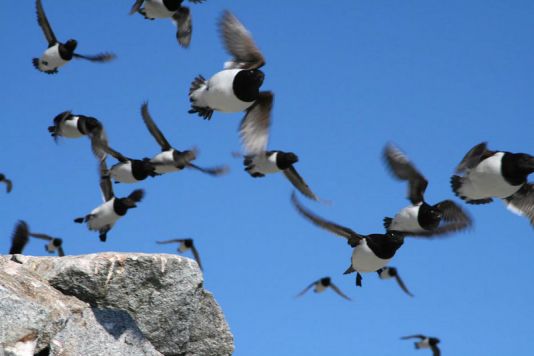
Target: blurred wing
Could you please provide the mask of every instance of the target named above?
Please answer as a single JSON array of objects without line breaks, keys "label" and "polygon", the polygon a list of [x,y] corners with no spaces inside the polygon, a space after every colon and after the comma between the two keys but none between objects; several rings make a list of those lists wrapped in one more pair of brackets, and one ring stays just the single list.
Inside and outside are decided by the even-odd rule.
[{"label": "blurred wing", "polygon": [[291,166],[283,171],[284,174],[293,185],[296,188],[305,196],[315,201],[319,201],[319,198],[313,193],[309,187],[298,173],[294,167],[295,166]]},{"label": "blurred wing", "polygon": [[7,179],[4,179],[3,181],[6,185],[6,189],[7,193],[10,193],[12,190],[13,185],[11,180]]},{"label": "blurred wing", "polygon": [[529,219],[531,224],[534,226],[534,184],[524,184],[522,188],[510,197],[504,199],[505,203],[506,203],[508,208],[514,212],[525,216]]},{"label": "blurred wing", "polygon": [[293,191],[291,198],[292,202],[295,207],[303,216],[309,220],[314,224],[320,227],[337,235],[348,239],[353,238],[361,239],[363,237],[350,229],[329,221],[325,220],[309,211],[302,206],[298,200],[295,193]]},{"label": "blurred wing", "polygon": [[199,4],[205,1],[206,0],[190,0],[188,1],[195,4]]},{"label": "blurred wing", "polygon": [[203,269],[200,258],[198,251],[195,246],[194,243],[191,247],[192,252],[195,260],[199,266],[199,267],[203,272]]},{"label": "blurred wing", "polygon": [[299,297],[303,295],[312,287],[318,282],[316,281],[312,283],[308,286],[302,291],[298,294],[297,293],[296,297]]},{"label": "blurred wing", "polygon": [[106,202],[112,199],[113,199],[114,195],[111,181],[110,174],[107,168],[105,160],[101,160],[99,164],[100,187],[103,197],[104,202]]},{"label": "blurred wing", "polygon": [[104,151],[105,153],[109,154],[122,163],[126,163],[131,160],[130,159],[119,152],[111,148],[107,143],[107,142],[101,140],[101,136],[95,135],[92,139],[92,143],[95,147],[95,149]]},{"label": "blurred wing", "polygon": [[37,17],[38,23],[42,30],[49,45],[50,46],[51,46],[58,42],[55,36],[49,23],[43,8],[42,5],[41,0],[36,0],[36,5]]},{"label": "blurred wing", "polygon": [[152,118],[148,110],[148,102],[142,103],[141,112],[142,118],[147,128],[151,134],[160,146],[163,152],[172,149],[172,147],[163,134],[159,129]]},{"label": "blurred wing", "polygon": [[336,293],[345,299],[350,301],[351,299],[342,292],[335,284],[331,283],[330,286]]},{"label": "blurred wing", "polygon": [[269,134],[269,130],[271,122],[271,114],[274,96],[270,90],[265,92],[260,92],[258,99],[255,102],[247,111],[240,125],[239,131],[245,151],[250,154],[257,154],[266,150],[268,144]]},{"label": "blurred wing", "polygon": [[431,345],[431,349],[433,353],[433,356],[439,356],[441,355],[440,350],[437,345]]},{"label": "blurred wing", "polygon": [[219,23],[220,32],[226,49],[234,58],[227,69],[239,68],[246,69],[252,69],[259,68],[265,64],[265,59],[255,44],[250,33],[238,19],[229,11],[225,11]]},{"label": "blurred wing", "polygon": [[388,143],[384,151],[384,158],[390,170],[397,179],[409,181],[409,191],[408,198],[414,205],[423,201],[423,196],[428,184],[427,180],[424,177],[409,160],[406,155],[393,145]]},{"label": "blurred wing", "polygon": [[140,9],[144,1],[145,0],[136,0],[134,4],[132,6],[130,10],[129,15],[132,15],[138,12]]},{"label": "blurred wing", "polygon": [[188,164],[187,162],[187,166],[191,168],[199,171],[206,174],[214,176],[220,176],[225,174],[229,172],[229,167],[224,165],[225,166],[218,166],[209,168],[205,168],[201,167],[189,162]]},{"label": "blurred wing", "polygon": [[156,241],[157,244],[163,244],[176,243],[180,243],[184,242],[185,239],[171,239],[173,240]]},{"label": "blurred wing", "polygon": [[93,129],[92,131],[85,129],[85,131],[91,142],[91,148],[93,153],[97,158],[101,160],[106,158],[106,150],[103,148],[109,146],[107,136],[103,127],[99,127],[98,129]]},{"label": "blurred wing", "polygon": [[487,142],[482,142],[472,148],[464,157],[460,163],[456,168],[456,173],[461,173],[467,169],[471,169],[478,165],[484,156],[492,153],[487,149]]},{"label": "blurred wing", "polygon": [[53,240],[53,237],[50,236],[45,234],[37,233],[31,233],[30,231],[29,236],[49,241]]},{"label": "blurred wing", "polygon": [[413,335],[409,336],[401,337],[401,339],[410,339],[417,338],[422,340],[426,338],[427,337],[421,334],[416,334],[418,335]]},{"label": "blurred wing", "polygon": [[403,281],[398,274],[395,274],[395,278],[398,284],[405,293],[412,297],[413,297],[413,294],[408,290]]},{"label": "blurred wing", "polygon": [[185,48],[189,47],[191,41],[192,29],[192,20],[189,8],[181,6],[173,15],[172,18],[177,26],[177,30],[176,37],[180,45]]},{"label": "blurred wing", "polygon": [[9,254],[22,254],[23,250],[29,239],[29,229],[27,223],[23,220],[18,221],[12,234],[12,244],[10,249]]},{"label": "blurred wing", "polygon": [[107,62],[112,60],[116,58],[116,54],[110,53],[104,52],[106,53],[102,53],[95,55],[92,56],[88,55],[83,55],[75,53],[73,53],[73,57],[79,59],[84,59],[93,62]]},{"label": "blurred wing", "polygon": [[64,251],[61,245],[60,247],[59,245],[58,250],[58,256],[60,257],[64,257],[65,255]]}]

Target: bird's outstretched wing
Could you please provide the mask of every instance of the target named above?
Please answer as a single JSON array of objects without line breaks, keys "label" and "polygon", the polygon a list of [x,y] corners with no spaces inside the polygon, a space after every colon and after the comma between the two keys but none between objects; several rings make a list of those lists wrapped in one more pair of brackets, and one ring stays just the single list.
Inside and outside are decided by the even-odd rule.
[{"label": "bird's outstretched wing", "polygon": [[182,6],[173,14],[172,18],[175,23],[177,27],[176,37],[179,45],[185,48],[189,47],[191,41],[192,31],[192,20],[189,8]]},{"label": "bird's outstretched wing", "polygon": [[396,281],[402,290],[407,294],[412,297],[413,297],[413,294],[409,291],[398,273],[397,269],[396,271],[395,269],[394,276]]},{"label": "bird's outstretched wing", "polygon": [[140,9],[144,1],[145,0],[136,0],[134,4],[132,6],[130,10],[129,15],[132,15],[138,12]]},{"label": "bird's outstretched wing", "polygon": [[162,244],[177,243],[181,243],[185,241],[185,239],[170,239],[172,240],[156,241],[157,244]]},{"label": "bird's outstretched wing", "polygon": [[521,189],[509,197],[504,199],[505,202],[510,210],[518,214],[526,216],[530,221],[531,225],[534,227],[534,184],[524,184]]},{"label": "bird's outstretched wing", "polygon": [[57,43],[57,40],[49,23],[45,13],[42,5],[41,0],[36,0],[37,21],[42,30],[49,45],[50,46],[51,46]]},{"label": "bird's outstretched wing", "polygon": [[144,102],[141,107],[141,112],[142,118],[147,128],[151,134],[160,146],[163,152],[172,149],[172,147],[161,131],[155,123],[149,112],[148,107],[148,102]]},{"label": "bird's outstretched wing", "polygon": [[432,345],[430,346],[433,353],[433,356],[440,356],[441,354],[440,350],[437,345]]},{"label": "bird's outstretched wing", "polygon": [[114,195],[111,180],[110,174],[106,164],[106,160],[100,160],[99,164],[99,168],[100,186],[104,202],[106,202],[114,198]]},{"label": "bird's outstretched wing", "polygon": [[229,167],[225,165],[221,166],[211,167],[207,168],[198,166],[190,162],[186,164],[188,167],[199,171],[206,174],[213,176],[220,176],[225,174],[229,172]]},{"label": "bird's outstretched wing", "polygon": [[351,299],[342,292],[335,284],[331,283],[330,284],[330,288],[331,286],[332,290],[345,299],[350,301]]},{"label": "bird's outstretched wing", "polygon": [[392,144],[388,144],[384,150],[384,159],[393,175],[398,179],[410,182],[409,183],[408,198],[414,204],[421,203],[424,199],[424,193],[427,187],[428,182],[422,174],[418,171],[405,154]]},{"label": "bird's outstretched wing", "polygon": [[231,62],[226,65],[227,69],[239,68],[244,69],[254,69],[259,68],[265,64],[265,59],[255,44],[250,33],[240,21],[229,11],[225,11],[219,23],[220,32],[226,50],[234,57]]},{"label": "bird's outstretched wing", "polygon": [[95,55],[83,55],[81,54],[73,53],[74,58],[87,60],[93,62],[101,62],[101,63],[110,61],[116,58],[116,55],[112,53],[105,52]]},{"label": "bird's outstretched wing", "polygon": [[7,193],[10,193],[12,190],[13,185],[11,180],[10,180],[6,178],[5,178],[1,181],[4,182],[6,185],[6,189]]},{"label": "bird's outstretched wing", "polygon": [[456,168],[456,173],[461,173],[468,169],[471,169],[478,165],[482,160],[485,157],[494,153],[487,149],[487,142],[482,142],[475,146],[469,151],[467,153],[459,164]]},{"label": "bird's outstretched wing", "polygon": [[191,247],[192,252],[195,260],[199,266],[199,267],[202,271],[203,269],[200,258],[198,251],[196,248],[194,242]]},{"label": "bird's outstretched wing", "polygon": [[274,96],[271,91],[260,92],[260,93],[258,98],[252,106],[247,110],[245,115],[240,124],[239,131],[245,151],[249,154],[257,154],[266,151],[269,138],[269,130],[271,122],[271,114]]},{"label": "bird's outstretched wing", "polygon": [[363,237],[359,234],[348,228],[332,222],[326,220],[316,215],[310,211],[304,208],[297,198],[295,192],[292,192],[291,200],[297,211],[314,224],[318,226],[339,236],[343,237],[347,239],[362,239]]},{"label": "bird's outstretched wing", "polygon": [[19,220],[16,225],[14,230],[12,234],[12,242],[9,254],[22,254],[25,246],[29,239],[29,227],[25,221]]},{"label": "bird's outstretched wing", "polygon": [[307,184],[303,179],[298,173],[294,167],[295,166],[291,166],[283,171],[284,174],[296,189],[297,189],[305,196],[313,200],[318,201],[320,200],[311,190]]},{"label": "bird's outstretched wing", "polygon": [[400,338],[404,340],[406,339],[410,339],[417,338],[422,340],[426,338],[426,336],[421,334],[415,334],[417,335],[405,336]]},{"label": "bird's outstretched wing", "polygon": [[40,239],[50,241],[54,239],[54,238],[46,234],[36,233],[31,232],[30,231],[29,236]]},{"label": "bird's outstretched wing", "polygon": [[316,281],[312,283],[299,293],[295,296],[298,297],[299,297],[303,295],[319,281]]},{"label": "bird's outstretched wing", "polygon": [[58,256],[60,257],[64,257],[65,255],[64,250],[62,246],[60,246],[56,249],[58,249]]}]

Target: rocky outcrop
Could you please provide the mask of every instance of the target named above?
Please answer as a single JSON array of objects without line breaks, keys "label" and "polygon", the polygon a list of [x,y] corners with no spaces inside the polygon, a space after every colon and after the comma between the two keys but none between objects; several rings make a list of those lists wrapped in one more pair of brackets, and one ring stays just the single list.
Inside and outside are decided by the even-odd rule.
[{"label": "rocky outcrop", "polygon": [[50,355],[124,355],[230,355],[233,351],[233,339],[221,310],[211,294],[203,289],[202,274],[194,261],[180,256],[169,255],[104,253],[81,256],[45,257],[14,256],[17,262],[11,261],[11,256],[0,257],[0,325],[10,325],[10,328],[0,328],[0,341],[7,352],[18,345],[28,347],[34,344],[34,353],[49,347]]}]

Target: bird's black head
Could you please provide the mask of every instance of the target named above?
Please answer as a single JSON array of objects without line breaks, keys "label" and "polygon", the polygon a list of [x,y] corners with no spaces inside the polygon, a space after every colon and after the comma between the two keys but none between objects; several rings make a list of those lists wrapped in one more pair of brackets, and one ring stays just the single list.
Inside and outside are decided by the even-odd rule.
[{"label": "bird's black head", "polygon": [[326,287],[328,287],[331,283],[331,278],[329,277],[325,277],[320,280],[320,284],[321,284]]},{"label": "bird's black head", "polygon": [[514,157],[517,163],[517,165],[520,171],[525,174],[528,175],[534,172],[534,157],[530,155],[521,153],[517,153],[519,154],[514,154]]},{"label": "bird's black head", "polygon": [[430,337],[429,340],[429,344],[433,346],[438,344],[440,341],[440,339],[432,337]]},{"label": "bird's black head", "polygon": [[191,248],[193,245],[193,240],[191,239],[184,239],[184,243],[183,241],[184,245],[188,248]]},{"label": "bird's black head", "polygon": [[180,7],[183,1],[184,0],[163,0],[163,3],[168,10],[172,12],[177,11]]},{"label": "bird's black head", "polygon": [[233,91],[237,98],[245,102],[250,102],[254,101],[258,98],[259,94],[259,90],[264,80],[264,74],[261,70],[257,69],[250,70],[242,70],[236,74],[233,84]]},{"label": "bird's black head", "polygon": [[77,41],[73,39],[69,39],[64,45],[66,49],[72,52],[76,49],[77,45]]},{"label": "bird's black head", "polygon": [[283,170],[288,168],[290,167],[299,160],[297,155],[291,152],[285,152],[279,151],[276,157],[276,163],[278,167],[279,168]]},{"label": "bird's black head", "polygon": [[52,245],[56,247],[60,247],[62,244],[62,239],[58,238],[54,238],[52,241]]},{"label": "bird's black head", "polygon": [[443,214],[439,209],[424,202],[423,202],[419,209],[418,218],[418,222],[421,227],[427,230],[432,230],[436,229],[439,225],[441,221]]}]

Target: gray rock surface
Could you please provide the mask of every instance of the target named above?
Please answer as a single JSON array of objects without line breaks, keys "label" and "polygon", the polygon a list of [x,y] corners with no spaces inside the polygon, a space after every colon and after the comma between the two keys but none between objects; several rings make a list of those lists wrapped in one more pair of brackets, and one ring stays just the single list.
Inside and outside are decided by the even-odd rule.
[{"label": "gray rock surface", "polygon": [[[202,288],[202,274],[194,261],[177,255],[157,254],[100,253],[91,255],[58,257],[31,257],[17,255],[19,269],[24,269],[46,286],[46,282],[58,290],[57,294],[66,299],[70,296],[84,307],[77,317],[52,318],[58,325],[48,334],[48,339],[39,337],[38,348],[49,343],[53,336],[51,351],[59,355],[61,347],[65,348],[78,343],[84,347],[84,355],[100,352],[92,345],[84,344],[92,331],[84,331],[82,325],[90,325],[92,330],[98,329],[107,336],[122,344],[135,345],[139,351],[129,354],[152,355],[154,350],[142,341],[146,338],[160,352],[166,355],[230,355],[233,351],[233,338],[220,308],[210,293]],[[37,323],[47,316],[30,315],[27,319]],[[10,256],[0,258],[0,263],[15,264],[7,261]],[[0,324],[4,309],[0,301]],[[4,282],[0,275],[0,293]],[[11,342],[16,341],[18,336],[10,336]],[[54,309],[48,313],[61,314]],[[42,330],[39,325],[35,325],[35,330]],[[94,308],[88,309],[86,302]],[[4,339],[0,332],[0,342]]]}]

